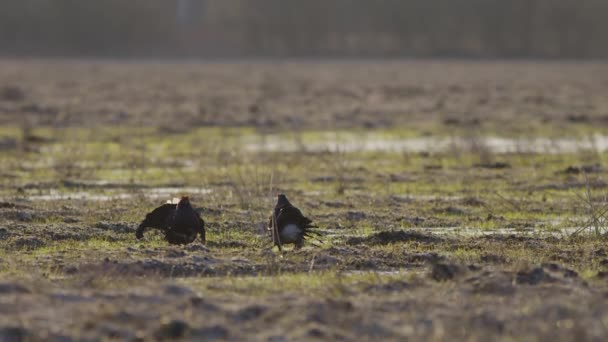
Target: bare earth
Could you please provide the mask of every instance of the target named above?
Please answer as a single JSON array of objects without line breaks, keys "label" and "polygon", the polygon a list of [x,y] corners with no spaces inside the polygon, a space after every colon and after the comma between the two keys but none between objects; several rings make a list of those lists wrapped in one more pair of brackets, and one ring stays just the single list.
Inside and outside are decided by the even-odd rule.
[{"label": "bare earth", "polygon": [[0,79],[3,85],[21,87],[24,91],[24,99],[15,103],[1,103],[2,123],[20,124],[25,118],[34,124],[95,126],[99,124],[164,126],[171,129],[181,129],[197,125],[250,126],[266,129],[292,128],[387,128],[410,125],[419,126],[444,122],[453,129],[464,125],[496,131],[518,133],[549,125],[555,128],[574,123],[605,124],[608,120],[608,65],[604,63],[411,61],[281,62],[185,63],[86,61],[2,60],[0,64]]},{"label": "bare earth", "polygon": [[[606,149],[596,143],[608,135],[608,65],[604,63],[409,61],[255,62],[194,63],[36,60],[0,60],[0,341],[77,340],[340,340],[603,341],[608,333],[608,282]],[[133,232],[146,213],[166,200],[187,193],[207,223],[207,245],[170,246],[152,231],[138,241]],[[264,227],[278,191],[283,193],[321,228],[321,241],[309,241],[302,250],[277,251]],[[547,148],[523,148],[531,138],[542,138]],[[507,139],[520,148],[503,149],[491,143]]]}]

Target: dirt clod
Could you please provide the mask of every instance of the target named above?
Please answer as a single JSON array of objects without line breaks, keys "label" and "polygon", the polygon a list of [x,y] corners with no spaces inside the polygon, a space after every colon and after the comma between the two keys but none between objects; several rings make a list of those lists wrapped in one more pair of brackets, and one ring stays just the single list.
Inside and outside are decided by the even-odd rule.
[{"label": "dirt clod", "polygon": [[219,325],[215,325],[209,327],[201,328],[193,330],[191,335],[201,340],[209,341],[216,340],[224,340],[229,338],[229,330],[223,326]]},{"label": "dirt clod", "polygon": [[384,245],[392,243],[401,242],[415,241],[423,243],[435,243],[441,241],[441,238],[412,231],[385,231],[373,234],[367,237],[356,237],[350,238],[345,242],[349,245],[367,244],[372,245]]},{"label": "dirt clod", "polygon": [[365,219],[366,217],[365,213],[356,211],[348,211],[346,214],[347,219],[350,220],[355,221],[359,221]]},{"label": "dirt clod", "polygon": [[234,319],[241,322],[256,319],[262,315],[267,311],[267,308],[263,306],[257,305],[253,305],[240,310],[234,314]]},{"label": "dirt clod", "polygon": [[536,285],[542,282],[547,281],[551,281],[554,279],[550,275],[545,272],[543,268],[538,267],[528,271],[521,271],[517,272],[515,280],[517,284]]},{"label": "dirt clod", "polygon": [[575,175],[586,173],[600,173],[604,171],[604,169],[601,164],[597,163],[595,164],[586,165],[578,166],[569,166],[561,173]]},{"label": "dirt clod", "polygon": [[463,272],[462,266],[451,264],[440,263],[436,263],[432,265],[430,276],[431,278],[437,281],[445,281],[454,279],[457,275]]},{"label": "dirt clod", "polygon": [[1,283],[0,284],[0,294],[28,293],[32,293],[30,289],[18,283],[3,282]]},{"label": "dirt clod", "polygon": [[10,240],[9,244],[12,248],[19,249],[31,250],[39,248],[45,245],[45,243],[42,239],[32,236],[18,236]]},{"label": "dirt clod", "polygon": [[185,337],[190,330],[190,326],[185,321],[179,320],[172,320],[163,324],[158,330],[156,334],[157,337],[163,339],[176,339]]},{"label": "dirt clod", "polygon": [[0,327],[0,339],[4,342],[19,342],[23,341],[27,338],[29,334],[28,330],[22,327],[12,326],[6,326],[4,327]]},{"label": "dirt clod", "polygon": [[512,166],[508,163],[504,162],[492,162],[490,163],[485,163],[475,164],[475,167],[479,168],[488,169],[506,169],[511,167]]},{"label": "dirt clod", "polygon": [[16,86],[4,86],[0,88],[0,100],[16,102],[22,101],[26,98],[25,93],[20,87]]},{"label": "dirt clod", "polygon": [[130,227],[127,223],[113,222],[109,222],[101,221],[96,224],[95,225],[95,229],[96,228],[104,230],[108,230],[117,233],[123,233],[125,234],[134,232],[134,228]]},{"label": "dirt clod", "polygon": [[194,295],[194,292],[190,289],[186,287],[177,285],[173,285],[171,284],[166,286],[165,286],[163,290],[168,295],[177,296]]}]

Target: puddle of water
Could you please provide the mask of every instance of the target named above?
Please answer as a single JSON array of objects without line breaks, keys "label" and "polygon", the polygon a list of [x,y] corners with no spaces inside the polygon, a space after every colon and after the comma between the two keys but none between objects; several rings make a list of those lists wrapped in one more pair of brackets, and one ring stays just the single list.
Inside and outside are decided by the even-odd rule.
[{"label": "puddle of water", "polygon": [[416,274],[420,275],[424,274],[426,271],[422,269],[399,269],[397,270],[371,271],[369,270],[351,270],[341,273],[342,275],[349,276],[353,276],[373,274],[379,276],[388,276],[411,275]]},{"label": "puddle of water", "polygon": [[92,201],[106,201],[130,199],[141,196],[153,199],[169,199],[176,195],[186,194],[191,195],[202,195],[211,193],[212,189],[189,187],[161,187],[157,188],[150,188],[142,192],[132,193],[121,193],[103,194],[92,192],[81,191],[75,192],[61,192],[56,189],[50,189],[47,194],[37,195],[28,195],[27,199],[34,201],[75,200],[78,199]]},{"label": "puddle of water", "polygon": [[65,193],[52,189],[48,194],[42,195],[35,195],[27,196],[28,199],[34,201],[43,201],[66,200],[74,200],[78,199],[94,201],[107,201],[124,199],[128,199],[134,197],[134,195],[128,194],[122,194],[106,195],[94,194],[87,192],[75,192]]},{"label": "puddle of water", "polygon": [[[440,236],[459,236],[470,237],[493,236],[507,236],[512,235],[523,236],[546,237],[560,237],[570,235],[580,229],[576,227],[567,227],[555,229],[535,228],[513,228],[505,227],[501,228],[483,229],[475,227],[414,227],[405,229],[408,231],[413,231],[425,234]],[[362,237],[358,234],[350,234],[342,232],[337,232],[329,230],[323,230],[323,237],[327,239],[333,238],[344,239],[355,237]]]},{"label": "puddle of water", "polygon": [[543,228],[511,228],[507,227],[488,229],[482,229],[474,227],[415,227],[410,230],[444,236],[447,235],[457,235],[470,237],[487,236],[517,235],[520,236],[533,236],[542,237],[553,236],[557,237],[574,233],[579,228],[571,227],[560,228],[554,230]]},{"label": "puddle of water", "polygon": [[585,150],[595,150],[603,152],[608,150],[608,136],[595,135],[583,140],[564,138],[557,139],[541,138],[524,138],[516,139],[493,137],[466,138],[460,137],[443,138],[431,137],[392,139],[370,136],[359,137],[350,135],[336,139],[335,135],[328,134],[322,141],[309,142],[294,138],[292,139],[276,135],[265,136],[263,140],[245,142],[245,149],[254,152],[294,152],[298,151],[325,152],[411,152],[415,153],[424,152],[443,152],[455,149],[462,150],[484,149],[497,154],[512,153],[544,153],[548,154],[573,153]]},{"label": "puddle of water", "polygon": [[147,189],[145,195],[152,198],[159,197],[166,197],[172,194],[188,194],[192,195],[207,194],[211,193],[213,190],[208,188],[192,187],[160,187],[156,188]]},{"label": "puddle of water", "polygon": [[415,201],[457,201],[462,200],[466,197],[460,196],[447,196],[425,195],[408,194],[404,195],[393,195],[392,198],[393,200],[402,202]]}]

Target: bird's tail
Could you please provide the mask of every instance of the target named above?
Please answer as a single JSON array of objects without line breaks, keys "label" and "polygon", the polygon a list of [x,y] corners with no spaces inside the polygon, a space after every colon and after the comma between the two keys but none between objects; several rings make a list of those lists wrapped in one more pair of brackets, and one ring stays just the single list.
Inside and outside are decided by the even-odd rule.
[{"label": "bird's tail", "polygon": [[312,242],[314,241],[322,244],[325,242],[319,238],[323,235],[321,231],[315,230],[319,228],[320,227],[312,225],[308,225],[308,227],[307,225],[303,234],[304,238],[308,240],[311,244],[317,247],[319,247],[320,246],[314,243]]}]

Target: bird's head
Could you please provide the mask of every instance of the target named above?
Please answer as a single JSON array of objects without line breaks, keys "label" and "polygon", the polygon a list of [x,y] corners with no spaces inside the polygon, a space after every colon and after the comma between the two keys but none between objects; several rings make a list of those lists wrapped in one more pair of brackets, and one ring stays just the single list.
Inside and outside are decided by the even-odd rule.
[{"label": "bird's head", "polygon": [[190,205],[189,197],[187,196],[182,196],[178,203],[177,202],[177,207],[178,209],[183,208],[191,206]]},{"label": "bird's head", "polygon": [[286,205],[291,205],[291,204],[287,198],[285,194],[278,194],[277,205],[279,207],[288,206]]}]

